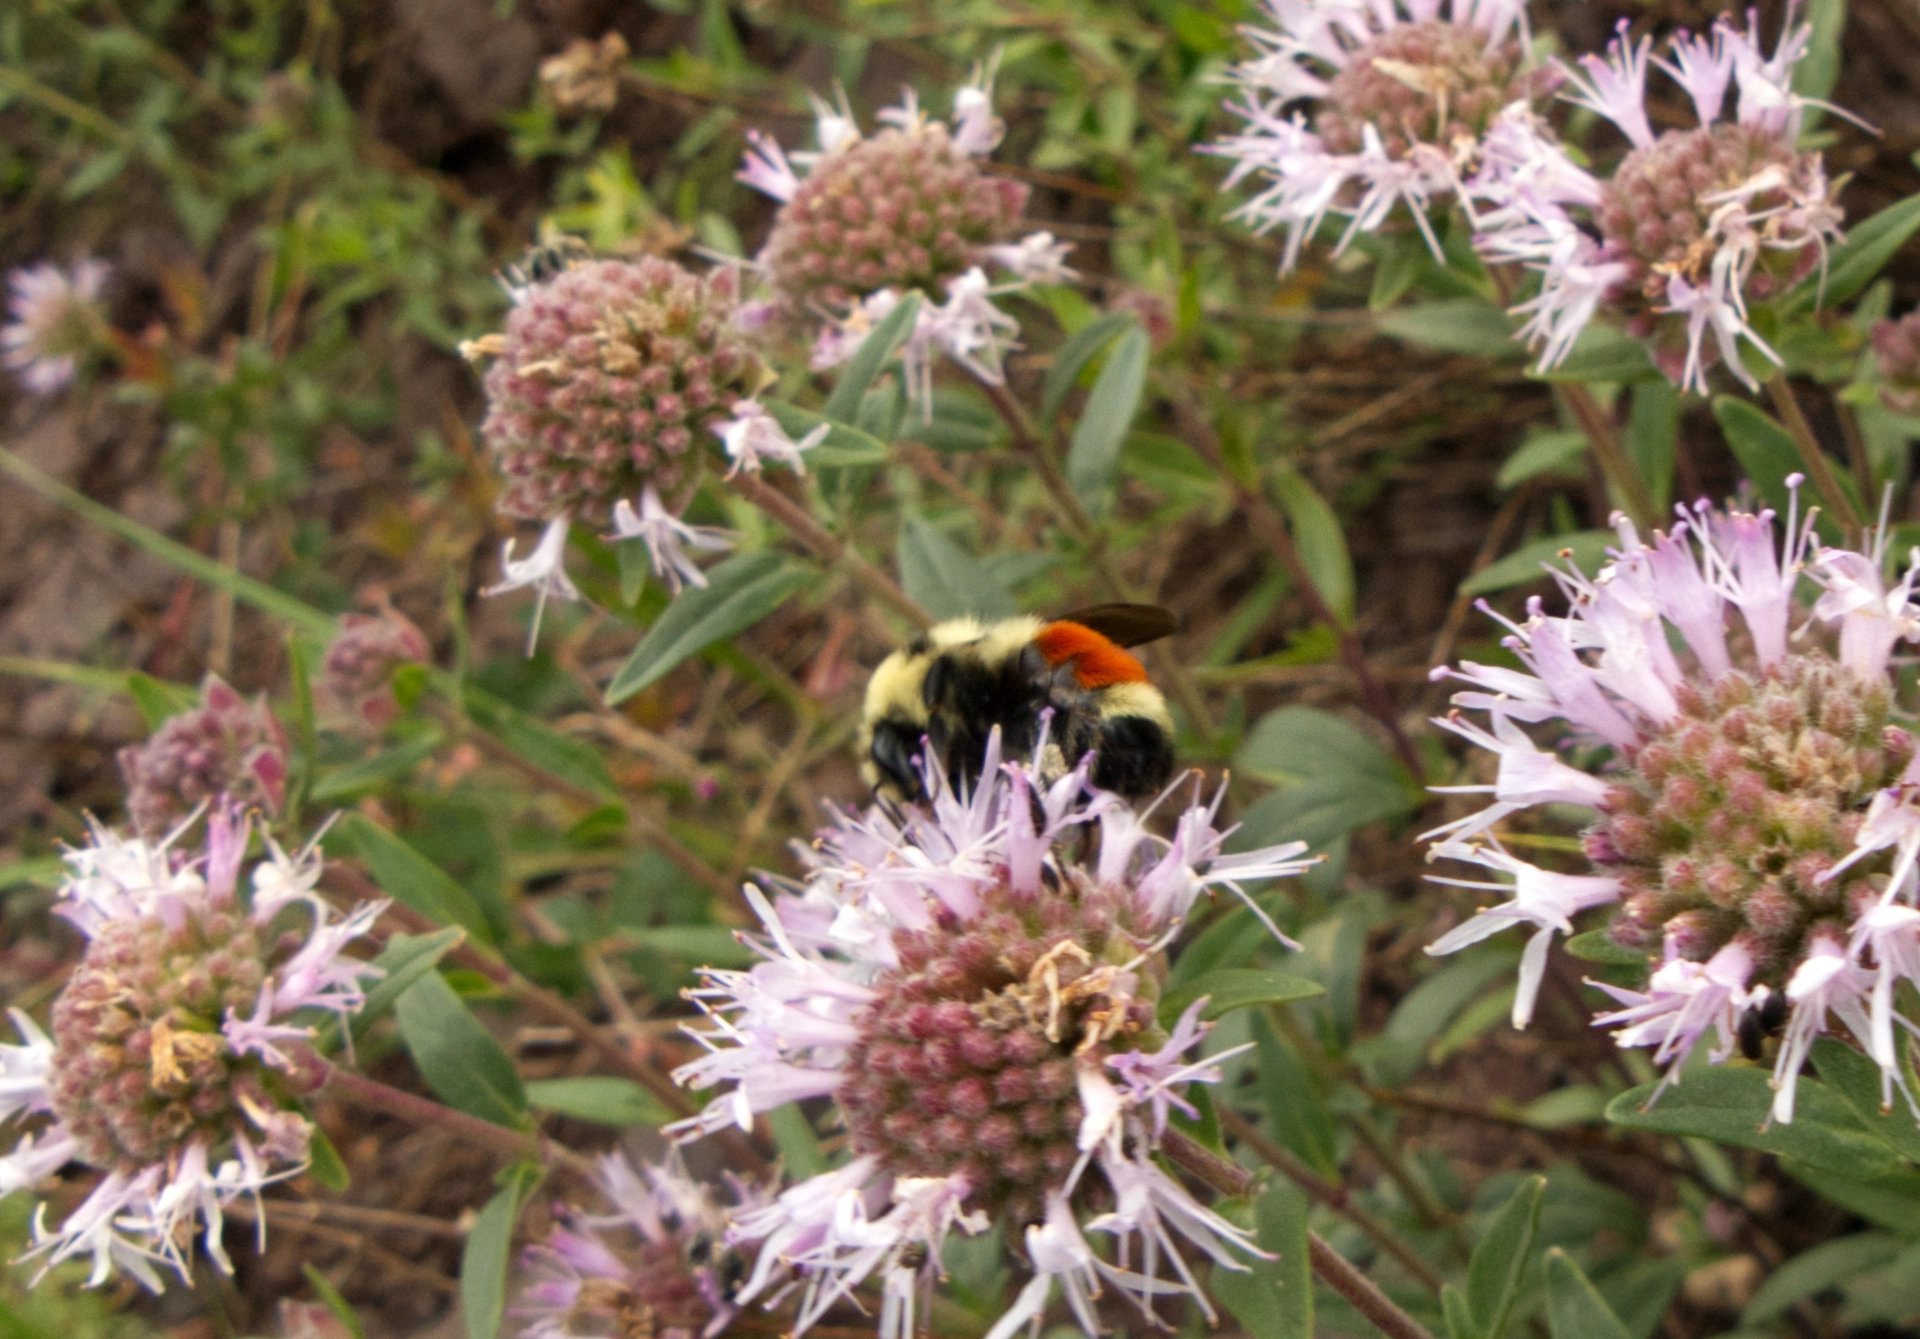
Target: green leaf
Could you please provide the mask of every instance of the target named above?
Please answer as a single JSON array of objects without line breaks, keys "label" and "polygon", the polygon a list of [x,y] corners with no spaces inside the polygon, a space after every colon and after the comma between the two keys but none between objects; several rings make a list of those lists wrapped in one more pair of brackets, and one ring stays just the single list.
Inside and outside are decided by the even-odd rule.
[{"label": "green leaf", "polygon": [[470,684],[461,698],[470,720],[512,754],[536,769],[601,799],[618,801],[622,796],[601,753],[589,744],[556,731],[551,726]]},{"label": "green leaf", "polygon": [[308,1171],[322,1187],[335,1192],[344,1192],[350,1186],[350,1174],[338,1152],[319,1125],[310,1123],[309,1158]]},{"label": "green leaf", "polygon": [[1896,1094],[1887,1092],[1879,1065],[1866,1054],[1829,1036],[1815,1040],[1811,1055],[1822,1082],[1840,1097],[1861,1125],[1872,1132],[1908,1160],[1920,1162],[1920,1129],[1909,1105]]},{"label": "green leaf", "polygon": [[923,302],[921,295],[911,292],[873,328],[845,366],[845,370],[824,407],[825,416],[848,425],[855,423],[861,401],[882,368],[912,331]]},{"label": "green leaf", "polygon": [[170,717],[192,708],[198,700],[198,693],[188,685],[163,682],[134,670],[126,675],[126,691],[133,700],[149,730],[156,730]]},{"label": "green leaf", "polygon": [[1257,1243],[1275,1259],[1252,1259],[1246,1271],[1233,1271],[1216,1264],[1209,1278],[1213,1295],[1230,1310],[1252,1339],[1313,1339],[1313,1283],[1310,1266],[1307,1200],[1302,1192],[1285,1181],[1275,1181],[1252,1204]]},{"label": "green leaf", "polygon": [[1051,424],[1087,366],[1125,329],[1139,323],[1137,318],[1131,311],[1106,314],[1084,327],[1067,340],[1053,356],[1043,388],[1040,419],[1043,424]]},{"label": "green leaf", "polygon": [[1813,1166],[1857,1178],[1870,1178],[1891,1170],[1895,1154],[1883,1141],[1862,1126],[1844,1102],[1816,1080],[1800,1077],[1793,1123],[1768,1122],[1773,1095],[1768,1071],[1747,1067],[1704,1067],[1692,1070],[1665,1091],[1652,1109],[1642,1110],[1658,1085],[1649,1083],[1618,1095],[1608,1106],[1606,1116],[1614,1124],[1666,1134],[1697,1137],[1793,1157]]},{"label": "green leaf", "polygon": [[616,558],[619,596],[622,607],[631,609],[640,597],[652,572],[652,555],[644,537],[636,536],[628,539],[615,541],[611,545]]},{"label": "green leaf", "polygon": [[1634,1339],[1630,1333],[1578,1266],[1559,1247],[1547,1251],[1545,1258],[1548,1321],[1552,1339]]},{"label": "green leaf", "polygon": [[[1846,18],[1846,0],[1811,0],[1805,12],[1805,19],[1812,32],[1807,52],[1794,68],[1791,82],[1794,93],[1809,99],[1825,100],[1830,97],[1839,74],[1841,56],[1840,41]],[[1814,127],[1824,110],[1810,105],[1802,113],[1802,137]]]},{"label": "green leaf", "polygon": [[1316,1089],[1314,1080],[1288,1044],[1281,1040],[1263,1011],[1252,1016],[1251,1029],[1255,1041],[1259,1088],[1274,1130],[1281,1142],[1301,1159],[1329,1177],[1338,1178],[1336,1134],[1332,1116]]},{"label": "green leaf", "polygon": [[1459,588],[1460,595],[1478,596],[1503,590],[1547,577],[1543,564],[1561,566],[1569,560],[1584,573],[1592,576],[1605,561],[1605,549],[1619,538],[1610,531],[1582,531],[1569,534],[1543,537],[1530,542],[1469,577]]},{"label": "green leaf", "polygon": [[1750,1300],[1741,1316],[1742,1327],[1761,1327],[1786,1312],[1789,1308],[1856,1276],[1885,1265],[1897,1256],[1905,1245],[1898,1237],[1882,1232],[1862,1232],[1827,1241],[1798,1254],[1773,1270]]},{"label": "green leaf", "polygon": [[1470,1310],[1464,1292],[1451,1283],[1442,1284],[1441,1299],[1443,1316],[1451,1339],[1482,1339]]},{"label": "green leaf", "polygon": [[351,1339],[366,1339],[363,1325],[354,1309],[331,1283],[322,1272],[310,1263],[303,1262],[302,1271],[316,1295],[347,1331]]},{"label": "green leaf", "polygon": [[1084,501],[1095,500],[1113,486],[1123,444],[1139,408],[1145,385],[1150,345],[1147,333],[1136,325],[1121,337],[1094,383],[1070,439],[1065,468],[1071,490]]},{"label": "green leaf", "polygon": [[673,1114],[648,1090],[633,1080],[612,1076],[581,1076],[569,1078],[527,1081],[525,1085],[528,1102],[534,1107],[601,1124],[616,1126],[661,1126],[673,1120]]},{"label": "green leaf", "polygon": [[1467,1299],[1479,1339],[1502,1339],[1511,1318],[1523,1276],[1530,1259],[1547,1183],[1544,1176],[1528,1176],[1495,1214],[1473,1250],[1468,1267]]},{"label": "green leaf", "polygon": [[796,591],[814,579],[809,573],[789,566],[780,554],[765,551],[735,556],[708,571],[709,586],[684,590],[666,609],[616,673],[605,694],[608,705],[618,704],[659,680],[685,660],[716,643],[738,634],[773,612]]},{"label": "green leaf", "polygon": [[1881,1175],[1867,1178],[1848,1177],[1789,1158],[1782,1160],[1782,1168],[1824,1198],[1869,1222],[1911,1241],[1920,1236],[1920,1173],[1903,1166]]},{"label": "green leaf", "polygon": [[1636,950],[1617,943],[1605,929],[1581,932],[1564,941],[1563,948],[1570,956],[1583,961],[1609,964],[1646,966],[1651,956],[1643,950]]},{"label": "green leaf", "polygon": [[1531,433],[1502,465],[1496,477],[1496,487],[1504,490],[1513,488],[1529,479],[1543,475],[1566,479],[1583,479],[1586,474],[1585,456],[1589,446],[1585,434],[1575,430],[1550,430]]},{"label": "green leaf", "polygon": [[1285,509],[1301,561],[1318,592],[1344,625],[1351,625],[1354,615],[1355,577],[1339,518],[1299,472],[1288,468],[1277,472],[1272,483]]},{"label": "green leaf", "polygon": [[902,520],[896,556],[902,586],[908,596],[939,621],[970,614],[988,620],[1008,617],[1019,611],[1012,594],[980,563],[956,546],[950,539],[918,515],[909,513]]},{"label": "green leaf", "polygon": [[268,615],[281,619],[322,640],[330,641],[337,628],[333,617],[268,584],[245,575],[109,508],[52,478],[6,448],[0,446],[0,468],[34,490],[120,538],[214,588],[225,590]]},{"label": "green leaf", "polygon": [[[451,927],[430,934],[417,936],[401,933],[391,935],[384,950],[371,961],[383,973],[369,985],[363,1007],[347,1019],[355,1038],[362,1036],[373,1023],[391,1011],[400,996],[417,981],[435,968],[442,957],[461,942],[466,932],[459,927]],[[340,1045],[339,1030],[342,1020],[336,1018],[321,1030],[318,1044],[323,1053],[329,1053]]]},{"label": "green leaf", "polygon": [[455,1109],[502,1126],[521,1129],[525,1124],[528,1097],[517,1070],[507,1053],[438,972],[422,975],[399,998],[394,1009],[403,1041],[424,1079],[440,1098]]},{"label": "green leaf", "polygon": [[[1782,516],[1786,515],[1793,499],[1785,480],[1794,473],[1804,473],[1804,464],[1790,434],[1777,420],[1751,403],[1729,394],[1715,397],[1712,410],[1732,451],[1766,503]],[[1828,460],[1836,478],[1858,507],[1859,499],[1848,470],[1837,461]],[[1830,543],[1839,543],[1840,533],[1832,519],[1822,512],[1816,524],[1821,537]]]},{"label": "green leaf", "polygon": [[512,1241],[519,1214],[540,1176],[538,1168],[522,1165],[507,1172],[504,1186],[483,1207],[473,1221],[463,1250],[460,1279],[461,1309],[465,1318],[468,1339],[495,1339],[503,1317]]},{"label": "green leaf", "polygon": [[819,413],[778,400],[768,399],[759,402],[790,436],[797,440],[803,438],[824,423],[829,429],[825,437],[805,452],[805,461],[817,467],[835,468],[882,465],[890,458],[887,443],[860,426],[831,419]]},{"label": "green leaf", "polygon": [[1528,374],[1538,380],[1552,383],[1577,382],[1646,382],[1662,376],[1651,360],[1645,343],[1613,327],[1600,324],[1589,324],[1581,333],[1565,359],[1557,366]]},{"label": "green leaf", "polygon": [[481,942],[492,943],[492,931],[476,901],[458,882],[399,837],[356,812],[345,815],[332,830],[330,842],[342,842],[367,865],[373,879],[383,892],[441,925],[460,925]]},{"label": "green leaf", "polygon": [[1640,383],[1632,388],[1630,416],[1623,436],[1623,445],[1647,485],[1656,514],[1666,514],[1673,494],[1681,395],[1663,376]]},{"label": "green leaf", "polygon": [[444,732],[434,729],[392,748],[341,767],[318,779],[311,788],[310,799],[314,804],[337,804],[406,776],[435,753],[445,741]]},{"label": "green leaf", "polygon": [[1415,305],[1377,313],[1373,321],[1382,333],[1411,343],[1438,350],[1501,359],[1517,358],[1525,351],[1513,338],[1513,326],[1502,309],[1476,298],[1461,298]]},{"label": "green leaf", "polygon": [[741,943],[735,931],[724,926],[710,925],[666,925],[654,927],[629,927],[624,931],[631,941],[650,950],[699,965],[725,968],[746,966],[760,960],[759,955]]},{"label": "green leaf", "polygon": [[829,1162],[813,1130],[799,1104],[790,1102],[768,1113],[766,1119],[787,1170],[795,1180],[802,1180],[828,1170]]},{"label": "green leaf", "polygon": [[1817,304],[1833,305],[1845,302],[1869,284],[1920,225],[1920,193],[1889,206],[1850,228],[1845,241],[1829,253],[1824,275],[1818,270],[1786,293],[1776,305],[1783,316]]},{"label": "green leaf", "polygon": [[1263,715],[1235,756],[1236,767],[1283,787],[1256,803],[1243,817],[1244,826],[1269,840],[1302,840],[1315,850],[1344,834],[1372,822],[1405,818],[1421,800],[1404,768],[1355,725],[1317,708],[1295,705]]},{"label": "green leaf", "polygon": [[1324,989],[1318,982],[1264,970],[1236,968],[1210,972],[1171,991],[1162,998],[1158,1014],[1163,1026],[1171,1027],[1194,1001],[1204,995],[1211,998],[1200,1014],[1203,1021],[1212,1021],[1239,1009],[1270,1003],[1287,1003],[1324,994]]}]

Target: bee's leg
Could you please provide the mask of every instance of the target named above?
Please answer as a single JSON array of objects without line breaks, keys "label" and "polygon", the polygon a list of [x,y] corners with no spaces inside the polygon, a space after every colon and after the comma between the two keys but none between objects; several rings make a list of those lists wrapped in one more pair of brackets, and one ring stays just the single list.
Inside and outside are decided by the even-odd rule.
[{"label": "bee's leg", "polygon": [[1173,741],[1163,727],[1147,717],[1124,715],[1102,718],[1094,746],[1098,750],[1091,777],[1093,785],[1133,798],[1154,794],[1163,788],[1171,777],[1174,766]]},{"label": "bee's leg", "polygon": [[925,799],[920,770],[915,761],[921,747],[924,727],[894,718],[880,720],[873,728],[870,757],[880,776],[882,785],[891,785],[906,800]]}]

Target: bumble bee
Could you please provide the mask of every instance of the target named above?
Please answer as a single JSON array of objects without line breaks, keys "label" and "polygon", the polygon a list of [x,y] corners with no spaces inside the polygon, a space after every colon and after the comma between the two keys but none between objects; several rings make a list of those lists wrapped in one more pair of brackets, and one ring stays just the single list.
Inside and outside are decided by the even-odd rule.
[{"label": "bumble bee", "polygon": [[569,234],[554,234],[529,247],[518,265],[508,266],[507,275],[510,288],[526,288],[547,282],[576,265],[592,258],[592,250],[583,239]]},{"label": "bumble bee", "polygon": [[972,786],[978,779],[989,734],[998,725],[1007,757],[1029,756],[1040,740],[1043,712],[1052,709],[1040,771],[1048,783],[1072,768],[1091,749],[1097,754],[1090,778],[1095,785],[1135,799],[1163,788],[1173,769],[1173,725],[1164,699],[1128,648],[1177,632],[1177,619],[1165,609],[1143,604],[1109,604],[1081,610],[1051,621],[1028,615],[987,623],[965,617],[938,624],[878,665],[868,685],[859,740],[864,778],[884,797],[897,800],[926,799],[917,759],[924,739],[953,786]]}]

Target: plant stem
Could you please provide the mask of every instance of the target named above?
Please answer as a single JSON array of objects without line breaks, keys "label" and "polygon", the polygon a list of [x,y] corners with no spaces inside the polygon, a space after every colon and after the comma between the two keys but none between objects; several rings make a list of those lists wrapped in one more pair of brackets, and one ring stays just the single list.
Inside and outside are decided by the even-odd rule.
[{"label": "plant stem", "polygon": [[1610,415],[1594,398],[1584,383],[1567,381],[1560,388],[1563,397],[1587,438],[1596,458],[1608,480],[1618,491],[1635,526],[1643,531],[1651,529],[1657,520],[1651,496],[1643,479],[1622,445]]},{"label": "plant stem", "polygon": [[[1391,1339],[1434,1339],[1430,1333],[1386,1296],[1379,1288],[1316,1233],[1307,1232],[1311,1266],[1316,1275]],[[1177,1130],[1169,1130],[1162,1139],[1162,1150],[1175,1163],[1222,1194],[1246,1198],[1254,1189],[1255,1177],[1244,1168],[1224,1159]]]},{"label": "plant stem", "polygon": [[784,527],[790,535],[827,564],[843,566],[854,581],[920,629],[930,628],[935,620],[902,590],[894,580],[859,555],[849,544],[826,531],[805,510],[756,475],[741,472],[726,481],[730,489]]},{"label": "plant stem", "polygon": [[[1866,522],[1840,484],[1803,413],[1784,373],[1776,371],[1765,384],[1769,395],[1797,449],[1818,493],[1851,538],[1857,538],[1866,527]],[[1870,486],[1870,481],[1863,481],[1863,486]]]},{"label": "plant stem", "polygon": [[1289,1150],[1273,1142],[1240,1113],[1222,1104],[1215,1104],[1223,1128],[1312,1197],[1348,1219],[1412,1275],[1437,1294],[1443,1282],[1442,1276],[1385,1222],[1353,1202],[1345,1187],[1322,1177]]},{"label": "plant stem", "polygon": [[435,1101],[337,1067],[330,1067],[325,1087],[362,1106],[422,1126],[438,1126],[460,1138],[517,1161],[533,1156],[567,1165],[573,1171],[592,1174],[592,1163],[577,1153],[542,1136],[501,1126],[456,1110]]}]

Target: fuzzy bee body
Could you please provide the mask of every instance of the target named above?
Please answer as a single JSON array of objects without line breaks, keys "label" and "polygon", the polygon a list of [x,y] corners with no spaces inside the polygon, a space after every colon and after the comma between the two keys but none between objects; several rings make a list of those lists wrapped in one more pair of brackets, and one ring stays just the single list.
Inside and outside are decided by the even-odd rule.
[{"label": "fuzzy bee body", "polygon": [[1028,757],[1039,744],[1045,718],[1047,746],[1039,764],[1047,782],[1070,770],[1090,750],[1097,754],[1091,777],[1095,785],[1134,798],[1163,788],[1173,769],[1173,725],[1164,699],[1126,647],[1169,634],[1175,627],[1172,615],[1148,605],[1107,605],[1052,620],[1022,616],[985,624],[969,617],[942,622],[882,662],[869,681],[860,741],[864,775],[879,793],[894,799],[925,798],[918,758],[923,739],[954,786],[970,786],[977,780],[986,743],[995,726],[1000,729],[1005,757]]}]

